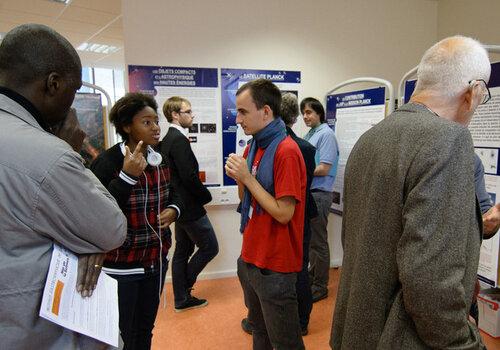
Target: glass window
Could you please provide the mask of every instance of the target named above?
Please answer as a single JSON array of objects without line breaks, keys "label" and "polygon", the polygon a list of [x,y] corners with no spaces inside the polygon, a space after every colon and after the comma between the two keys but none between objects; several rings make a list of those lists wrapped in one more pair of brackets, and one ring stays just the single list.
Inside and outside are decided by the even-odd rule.
[{"label": "glass window", "polygon": [[124,71],[122,70],[114,70],[114,95],[115,101],[124,96],[125,95],[124,76]]},{"label": "glass window", "polygon": [[[94,68],[94,72],[95,84],[96,85],[104,89],[109,95],[112,100],[111,103],[114,103],[113,99],[114,95],[113,69],[105,68]],[[100,91],[96,91],[102,95],[102,101],[104,106],[107,106],[107,99]]]},{"label": "glass window", "polygon": [[[91,67],[83,67],[82,70],[82,81],[85,82],[93,84],[93,71]],[[85,93],[93,93],[94,91],[94,89],[89,88],[85,86],[82,86],[78,92]]]}]

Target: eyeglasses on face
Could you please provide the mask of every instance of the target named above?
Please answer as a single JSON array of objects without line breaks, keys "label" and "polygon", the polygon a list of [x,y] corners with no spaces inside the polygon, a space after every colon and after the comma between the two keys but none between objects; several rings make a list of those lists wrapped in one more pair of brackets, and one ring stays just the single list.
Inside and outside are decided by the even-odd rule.
[{"label": "eyeglasses on face", "polygon": [[482,82],[483,85],[486,91],[480,104],[485,104],[489,101],[491,100],[491,94],[489,89],[485,80],[481,79],[477,79],[469,81],[469,84],[476,82]]}]

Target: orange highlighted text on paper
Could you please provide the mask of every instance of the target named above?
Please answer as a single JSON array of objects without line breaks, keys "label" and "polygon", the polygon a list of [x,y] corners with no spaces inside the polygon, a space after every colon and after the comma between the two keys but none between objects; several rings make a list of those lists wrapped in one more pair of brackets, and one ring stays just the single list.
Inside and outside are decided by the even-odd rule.
[{"label": "orange highlighted text on paper", "polygon": [[59,310],[61,301],[61,297],[64,286],[64,284],[62,281],[58,280],[56,284],[54,292],[54,296],[52,306],[52,313],[56,315],[59,315]]}]

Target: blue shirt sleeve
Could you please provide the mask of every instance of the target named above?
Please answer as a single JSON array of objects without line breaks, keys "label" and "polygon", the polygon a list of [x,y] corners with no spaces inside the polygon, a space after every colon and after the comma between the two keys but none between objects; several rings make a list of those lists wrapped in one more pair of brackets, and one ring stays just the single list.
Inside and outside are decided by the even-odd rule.
[{"label": "blue shirt sleeve", "polygon": [[332,130],[332,132],[324,133],[319,141],[317,145],[317,151],[319,154],[319,162],[332,165],[338,160],[339,152],[337,142],[334,134]]},{"label": "blue shirt sleeve", "polygon": [[474,162],[475,172],[474,176],[475,186],[476,195],[479,202],[480,208],[483,214],[491,208],[493,204],[490,196],[486,190],[485,186],[484,173],[484,167],[478,155],[474,153]]}]

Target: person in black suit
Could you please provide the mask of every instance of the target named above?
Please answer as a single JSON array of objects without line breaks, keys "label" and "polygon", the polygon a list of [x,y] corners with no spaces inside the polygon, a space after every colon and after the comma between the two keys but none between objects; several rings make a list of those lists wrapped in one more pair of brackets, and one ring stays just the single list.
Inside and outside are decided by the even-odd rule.
[{"label": "person in black suit", "polygon": [[[205,306],[209,303],[204,299],[198,299],[190,294],[198,275],[203,269],[218,253],[218,243],[212,226],[203,205],[209,203],[212,199],[211,194],[201,181],[199,177],[199,165],[190,145],[187,128],[191,127],[194,117],[189,100],[175,96],[168,99],[163,106],[163,112],[171,126],[161,143],[161,152],[167,157],[171,171],[171,183],[180,196],[185,204],[185,208],[175,224],[175,234],[176,244],[172,262],[172,278],[175,308],[176,313]],[[193,254],[195,246],[199,249]]]},{"label": "person in black suit", "polygon": [[[308,268],[309,262],[309,245],[311,237],[310,219],[317,216],[317,207],[310,191],[311,183],[314,176],[314,171],[316,166],[315,159],[316,148],[307,141],[297,136],[291,128],[295,123],[299,114],[299,107],[297,97],[292,93],[286,93],[282,95],[281,112],[281,117],[286,125],[287,134],[297,143],[304,159],[306,167],[307,180],[305,213],[304,222],[303,257],[302,269],[297,275],[296,290],[297,296],[299,317],[302,335],[306,335],[308,332],[309,317],[312,309],[312,293],[309,278]],[[241,323],[243,330],[251,335],[253,328],[248,318],[244,318]]]}]

